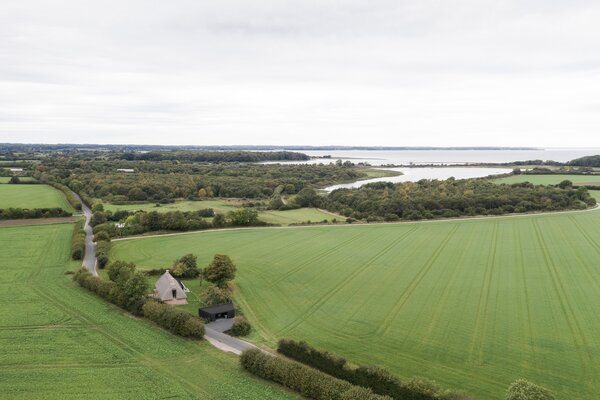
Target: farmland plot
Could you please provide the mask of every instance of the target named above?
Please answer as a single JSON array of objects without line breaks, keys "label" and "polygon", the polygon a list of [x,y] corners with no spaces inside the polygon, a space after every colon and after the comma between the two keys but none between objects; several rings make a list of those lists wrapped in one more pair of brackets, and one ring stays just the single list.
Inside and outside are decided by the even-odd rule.
[{"label": "farmland plot", "polygon": [[205,342],[189,341],[174,336],[144,320],[136,319],[75,286],[64,272],[75,265],[69,259],[69,248],[73,226],[66,224],[41,226],[0,228],[0,359],[0,398],[15,399],[70,399],[93,398],[128,399],[132,398],[149,399],[169,398],[188,399],[221,399],[290,398],[290,395],[275,387],[257,380],[239,369],[236,357],[218,351]]},{"label": "farmland plot", "polygon": [[199,264],[207,264],[214,253],[228,253],[238,266],[237,299],[258,332],[253,339],[273,346],[280,337],[304,339],[314,345],[343,355],[357,363],[382,365],[403,376],[424,375],[448,386],[464,389],[484,399],[502,399],[509,383],[522,376],[553,389],[562,398],[593,399],[600,390],[600,304],[596,299],[600,296],[600,211],[467,220],[354,226],[293,228],[269,228],[214,232],[128,240],[114,242],[113,257],[132,261],[147,267],[165,267],[180,255],[191,252],[199,255]]}]

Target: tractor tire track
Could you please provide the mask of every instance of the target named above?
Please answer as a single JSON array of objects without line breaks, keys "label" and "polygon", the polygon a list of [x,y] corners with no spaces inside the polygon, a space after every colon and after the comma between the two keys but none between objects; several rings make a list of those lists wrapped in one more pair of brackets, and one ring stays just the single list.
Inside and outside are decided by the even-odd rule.
[{"label": "tractor tire track", "polygon": [[[530,349],[533,359],[533,366],[538,366],[537,361],[536,346],[533,326],[532,321],[532,312],[529,292],[528,290],[524,255],[523,250],[523,246],[519,245],[517,246],[517,256],[521,274],[521,280],[523,288],[525,303],[526,318]],[[521,243],[521,234],[519,229],[517,229],[516,225],[513,225],[513,231],[516,239],[516,243]]]},{"label": "tractor tire track", "polygon": [[342,242],[326,250],[311,257],[304,262],[293,268],[273,281],[273,282],[269,287],[271,288],[280,282],[288,278],[298,272],[309,266],[313,263],[325,257],[334,253],[340,249],[353,242],[363,236],[363,232],[359,232],[359,233],[353,236],[349,239]]},{"label": "tractor tire track", "polygon": [[589,349],[590,349],[580,324],[575,315],[574,309],[568,300],[567,293],[559,277],[557,269],[548,252],[547,244],[545,241],[537,220],[533,220],[534,229],[538,241],[541,247],[542,254],[554,289],[558,297],[561,309],[567,323],[568,328],[571,334],[576,351],[581,362],[581,366],[586,376],[589,372],[588,364],[585,361],[586,356],[594,366],[595,361]]},{"label": "tractor tire track", "polygon": [[338,293],[352,281],[371,267],[375,262],[386,254],[399,243],[417,229],[417,227],[412,227],[383,248],[379,253],[374,256],[363,266],[359,267],[345,278],[330,291],[325,295],[320,298],[308,309],[304,313],[300,318],[283,328],[278,333],[280,335],[295,328],[316,312],[320,308],[330,299]]},{"label": "tractor tire track", "polygon": [[440,245],[429,258],[422,269],[417,274],[406,289],[402,293],[400,296],[400,301],[396,303],[384,318],[375,333],[379,335],[389,332],[391,327],[391,323],[395,320],[410,297],[430,270],[441,254],[459,227],[457,223],[450,230]]},{"label": "tractor tire track", "polygon": [[497,222],[493,225],[491,243],[483,279],[483,286],[480,293],[476,314],[476,318],[473,333],[473,339],[469,351],[469,361],[472,362],[476,351],[479,359],[480,355],[480,351],[483,345],[483,339],[484,333],[479,334],[485,326],[481,327],[482,321],[486,319],[486,315],[490,294],[497,246],[498,224]]},{"label": "tractor tire track", "polygon": [[170,377],[182,386],[187,388],[191,395],[196,395],[201,393],[209,397],[209,393],[202,388],[180,377],[161,364],[161,360],[157,360],[146,355],[141,352],[122,339],[117,336],[102,325],[94,323],[89,317],[82,312],[68,305],[61,300],[52,292],[44,292],[48,287],[33,287],[33,290],[42,297],[44,297],[55,305],[76,318],[86,323],[109,340],[116,346],[133,357],[140,361],[141,365],[145,366]]}]

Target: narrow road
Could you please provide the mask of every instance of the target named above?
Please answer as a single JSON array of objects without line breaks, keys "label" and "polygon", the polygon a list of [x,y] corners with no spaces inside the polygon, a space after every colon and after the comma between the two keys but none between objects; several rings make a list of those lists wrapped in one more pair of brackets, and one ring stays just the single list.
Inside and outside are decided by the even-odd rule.
[{"label": "narrow road", "polygon": [[85,254],[83,260],[82,265],[90,271],[94,276],[98,276],[96,267],[97,263],[96,256],[96,245],[93,240],[93,232],[92,228],[89,224],[92,216],[92,213],[90,209],[75,192],[72,192],[75,197],[81,202],[82,207],[82,211],[85,217],[85,221],[84,230],[86,235],[85,242]]},{"label": "narrow road", "polygon": [[257,347],[252,344],[237,338],[222,333],[230,329],[233,323],[233,319],[222,319],[206,324],[205,327],[205,334],[204,338],[208,341],[215,347],[223,351],[233,353],[239,355],[245,350]]}]

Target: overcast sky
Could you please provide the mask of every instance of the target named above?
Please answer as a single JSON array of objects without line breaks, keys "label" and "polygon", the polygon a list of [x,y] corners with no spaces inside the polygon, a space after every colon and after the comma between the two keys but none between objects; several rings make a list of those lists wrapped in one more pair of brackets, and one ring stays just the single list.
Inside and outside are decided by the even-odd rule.
[{"label": "overcast sky", "polygon": [[567,0],[506,1],[490,0],[455,1],[403,0],[266,0],[120,1],[1,0],[0,5],[0,142],[193,144],[420,145],[436,146],[471,145],[600,147],[600,1]]}]

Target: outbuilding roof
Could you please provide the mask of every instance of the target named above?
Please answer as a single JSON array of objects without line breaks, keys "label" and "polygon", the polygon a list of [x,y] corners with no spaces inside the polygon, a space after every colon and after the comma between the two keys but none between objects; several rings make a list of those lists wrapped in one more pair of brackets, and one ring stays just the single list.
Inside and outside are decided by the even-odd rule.
[{"label": "outbuilding roof", "polygon": [[201,308],[199,310],[210,314],[217,314],[225,312],[233,311],[234,307],[233,303],[229,302],[230,303],[224,303],[210,306]]}]

